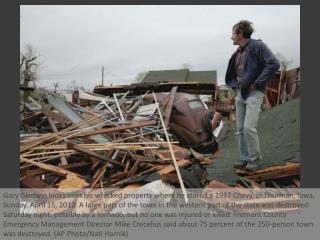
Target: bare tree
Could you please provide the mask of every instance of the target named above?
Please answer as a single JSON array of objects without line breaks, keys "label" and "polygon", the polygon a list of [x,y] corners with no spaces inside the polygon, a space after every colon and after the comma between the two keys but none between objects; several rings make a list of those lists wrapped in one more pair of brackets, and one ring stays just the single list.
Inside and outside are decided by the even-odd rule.
[{"label": "bare tree", "polygon": [[[32,82],[35,89],[37,88],[36,84],[37,76],[37,71],[39,68],[40,64],[39,60],[39,56],[34,49],[31,44],[27,44],[23,53],[20,53],[20,84],[22,83],[24,86],[28,87],[30,82]],[[28,91],[21,91],[20,93],[23,98],[24,103],[29,101],[28,97],[32,94]]]},{"label": "bare tree", "polygon": [[288,67],[293,61],[291,58],[290,60],[285,57],[284,55],[279,52],[278,51],[275,55],[279,62],[281,70],[286,70]]},{"label": "bare tree", "polygon": [[25,48],[25,52],[20,54],[20,75],[23,79],[23,85],[28,86],[29,82],[33,82],[34,86],[36,87],[37,74],[37,70],[38,70],[40,65],[39,58],[40,55],[37,54],[35,50],[32,46],[31,44],[27,44]]}]

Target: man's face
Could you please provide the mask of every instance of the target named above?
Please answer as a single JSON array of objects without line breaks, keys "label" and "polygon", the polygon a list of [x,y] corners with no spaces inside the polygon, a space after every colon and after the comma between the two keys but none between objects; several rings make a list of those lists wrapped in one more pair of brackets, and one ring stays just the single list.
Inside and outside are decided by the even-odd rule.
[{"label": "man's face", "polygon": [[233,45],[239,45],[239,43],[242,38],[242,34],[240,31],[239,35],[233,28],[231,40],[233,41]]}]

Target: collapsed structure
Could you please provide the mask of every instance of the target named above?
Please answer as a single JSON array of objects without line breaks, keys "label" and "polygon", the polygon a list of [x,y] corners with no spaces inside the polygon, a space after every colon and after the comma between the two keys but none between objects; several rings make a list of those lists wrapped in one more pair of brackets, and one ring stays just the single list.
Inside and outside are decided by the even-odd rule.
[{"label": "collapsed structure", "polygon": [[[125,186],[134,181],[151,181],[176,170],[172,165],[172,153],[176,157],[178,166],[183,167],[196,164],[209,164],[213,156],[206,158],[196,152],[179,146],[177,141],[172,137],[165,139],[163,130],[168,127],[173,103],[173,93],[168,95],[166,99],[159,99],[163,115],[164,125],[161,124],[160,115],[154,98],[150,104],[144,104],[148,100],[144,100],[147,94],[134,98],[126,98],[125,94],[119,99],[115,96],[106,100],[95,108],[83,107],[72,105],[53,93],[46,92],[41,95],[41,101],[33,100],[39,107],[33,110],[24,105],[24,117],[21,121],[21,144],[20,148],[21,174],[21,185],[25,187],[52,187],[62,185],[71,175],[73,183],[77,182],[81,185],[93,187],[101,186],[106,187]],[[190,179],[190,187],[199,187],[204,186],[205,175],[201,178]],[[172,147],[171,154],[167,142],[168,139]],[[190,175],[186,170],[185,175]]]},{"label": "collapsed structure", "polygon": [[[299,144],[300,104],[298,90],[300,86],[299,71],[290,71],[287,79],[295,79],[293,84],[286,83],[284,75],[279,79],[271,80],[265,103],[268,107],[277,106],[262,112],[259,124],[261,128],[261,142],[264,159],[264,168],[252,173],[236,171],[232,168],[232,163],[237,157],[237,148],[234,124],[230,118],[224,118],[219,127],[220,135],[213,136],[211,124],[212,116],[210,109],[219,111],[219,106],[223,105],[216,96],[216,83],[164,82],[135,84],[126,86],[95,87],[95,92],[107,96],[87,94],[85,98],[91,98],[96,105],[81,106],[81,101],[70,103],[60,96],[48,91],[38,91],[36,95],[30,98],[31,102],[21,104],[20,147],[20,183],[22,187],[43,188],[88,187],[92,188],[105,187],[125,187],[135,183],[144,184],[159,179],[181,187],[181,180],[186,187],[195,188],[202,188],[212,181],[210,186],[257,187],[299,187],[300,165],[299,160],[300,142]],[[183,92],[198,94],[212,94],[212,101],[207,106],[200,98]],[[270,103],[270,90],[273,95],[276,80],[279,87],[277,101]],[[286,102],[282,96],[291,91],[286,99],[291,101]],[[228,106],[225,110],[230,113],[234,109]],[[181,173],[182,179],[178,179],[177,170]],[[168,129],[169,135],[164,134]],[[152,91],[159,92],[152,95]],[[295,162],[288,163],[288,159]]]}]

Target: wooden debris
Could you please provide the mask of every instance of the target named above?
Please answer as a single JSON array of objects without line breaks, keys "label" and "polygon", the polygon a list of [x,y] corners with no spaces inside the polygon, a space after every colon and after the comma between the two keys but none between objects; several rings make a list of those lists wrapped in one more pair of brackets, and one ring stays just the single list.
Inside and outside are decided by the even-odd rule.
[{"label": "wooden debris", "polygon": [[175,169],[177,173],[179,181],[182,191],[184,195],[185,202],[188,202],[187,192],[186,191],[181,175],[177,162],[177,161],[174,154],[171,143],[169,139],[168,133],[166,129],[165,123],[162,117],[161,111],[160,109],[155,95],[153,91],[153,96],[157,107],[161,122],[168,144],[169,149],[171,154]]},{"label": "wooden debris", "polygon": [[39,113],[36,113],[28,117],[21,119],[21,124],[31,124],[36,120],[44,116],[45,115],[41,112],[37,112]]},{"label": "wooden debris", "polygon": [[47,171],[58,174],[59,175],[67,176],[69,174],[73,174],[78,176],[81,177],[81,176],[74,173],[68,170],[55,166],[47,164],[34,161],[29,159],[23,158],[21,156],[20,161],[23,162],[29,163],[31,164]]},{"label": "wooden debris", "polygon": [[295,185],[299,188],[301,187],[300,181],[299,180],[295,178],[295,179],[292,180]]},{"label": "wooden debris", "polygon": [[73,135],[71,138],[76,138],[90,136],[100,134],[107,134],[124,130],[128,129],[137,128],[148,126],[151,126],[156,124],[156,121],[152,120],[149,121],[139,122],[131,124],[121,126],[117,127],[108,128],[92,131],[88,131],[86,132]]},{"label": "wooden debris", "polygon": [[[82,167],[87,166],[90,164],[88,161],[80,161],[78,162],[69,164],[61,166],[61,169],[70,169]],[[45,169],[39,168],[37,169],[27,170],[25,174],[28,176],[37,176],[48,173],[49,171]]]},{"label": "wooden debris", "polygon": [[74,189],[79,188],[83,188],[88,186],[89,184],[84,180],[78,177],[77,175],[73,174],[68,174],[66,177],[66,179],[61,181],[61,182],[57,184],[58,188],[61,189],[72,188]]},{"label": "wooden debris", "polygon": [[54,111],[52,111],[47,107],[49,106],[42,105],[41,108],[42,113],[49,118],[53,119],[53,120],[58,122],[63,123],[69,122],[64,116]]},{"label": "wooden debris", "polygon": [[258,170],[251,174],[246,176],[247,179],[257,181],[276,179],[285,177],[294,176],[300,175],[300,163],[288,163],[283,166],[277,166],[266,168],[267,169]]},{"label": "wooden debris", "polygon": [[[58,133],[58,131],[53,120],[52,121],[51,117],[47,117],[47,119],[52,130],[52,131],[56,133],[57,131]],[[61,164],[63,165],[67,165],[68,164],[65,155],[64,157],[62,153],[60,159],[61,160]]]},{"label": "wooden debris", "polygon": [[30,176],[26,176],[21,180],[21,184],[23,187],[32,188],[50,188],[50,186],[44,182],[39,179],[35,177]]},{"label": "wooden debris", "polygon": [[68,143],[67,146],[68,149],[71,149],[76,151],[90,156],[97,159],[105,162],[109,162],[119,166],[123,167],[125,166],[121,163],[117,161],[110,159],[105,158],[105,157],[94,152],[90,150],[84,148],[76,144],[70,143]]},{"label": "wooden debris", "polygon": [[[43,188],[57,188],[61,189],[76,188],[86,188],[125,187],[133,181],[139,181],[152,174],[168,180],[173,180],[180,184],[186,197],[186,192],[180,170],[196,163],[203,166],[212,164],[214,154],[202,154],[193,149],[180,146],[174,131],[170,132],[168,127],[171,115],[176,113],[172,109],[179,93],[177,86],[169,89],[169,94],[165,94],[157,99],[154,94],[150,97],[145,92],[139,97],[130,98],[125,94],[107,99],[96,107],[87,107],[66,103],[64,107],[58,110],[59,106],[50,105],[47,101],[37,100],[37,110],[21,113],[20,128],[20,182],[22,187]],[[242,182],[237,182],[236,189],[243,192],[248,186],[256,191],[271,183],[259,181],[274,181],[277,185],[276,179],[287,177],[295,178],[288,182],[293,186],[300,187],[299,176],[300,164],[287,164],[257,171],[249,174],[238,172],[243,175]],[[207,187],[221,188],[232,187],[223,183],[211,182]],[[137,116],[143,116],[143,120],[138,121]],[[68,116],[67,107],[73,115]],[[89,209],[80,209],[76,211],[83,212]],[[75,122],[74,118],[76,115],[80,117]],[[151,111],[147,106],[152,106]],[[161,99],[161,105],[157,102]]]},{"label": "wooden debris", "polygon": [[173,87],[170,94],[170,98],[168,103],[165,108],[164,117],[163,115],[164,121],[164,125],[167,129],[169,122],[170,118],[173,105],[176,92],[177,92],[178,87],[176,86],[174,87]]}]

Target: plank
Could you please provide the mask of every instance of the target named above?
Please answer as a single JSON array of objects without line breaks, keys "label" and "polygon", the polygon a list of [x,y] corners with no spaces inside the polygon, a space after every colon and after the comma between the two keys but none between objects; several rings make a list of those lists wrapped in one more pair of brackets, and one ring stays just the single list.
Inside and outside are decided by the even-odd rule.
[{"label": "plank", "polygon": [[[72,163],[65,165],[61,166],[62,169],[69,169],[81,167],[89,165],[90,163],[86,161],[82,161],[78,162]],[[34,169],[30,170],[27,170],[26,173],[27,176],[38,176],[47,173],[48,171],[44,169]]]},{"label": "plank", "polygon": [[167,129],[169,122],[172,110],[174,100],[176,92],[177,92],[178,87],[176,86],[174,87],[173,87],[170,94],[170,98],[168,104],[166,106],[165,111],[163,116],[164,120],[164,124]]},{"label": "plank", "polygon": [[82,147],[76,144],[70,143],[67,144],[67,149],[71,149],[76,151],[80,153],[88,155],[102,161],[109,162],[119,166],[123,167],[125,166],[121,163],[112,159],[109,159],[103,156],[92,151]]},{"label": "plank", "polygon": [[76,138],[90,136],[100,134],[106,134],[120,131],[128,129],[137,128],[148,126],[151,126],[156,124],[156,121],[152,120],[149,121],[139,122],[131,124],[115,127],[107,128],[91,131],[84,132],[77,134],[74,135],[68,138]]},{"label": "plank", "polygon": [[295,185],[299,188],[301,187],[300,181],[299,180],[295,178],[295,179],[292,180]]},{"label": "plank", "polygon": [[[170,165],[166,167],[165,167],[158,171],[158,174],[161,175],[170,173],[176,170],[175,166],[174,165]],[[180,167],[184,167],[190,165],[192,162],[189,160],[184,159],[177,161],[177,165]]]},{"label": "plank", "polygon": [[26,146],[24,146],[21,148],[20,149],[20,153],[25,152],[25,151],[30,149],[33,147],[37,146],[46,142],[47,141],[54,139],[59,136],[79,127],[92,121],[98,118],[104,114],[101,114],[101,115],[94,117],[88,120],[83,121],[79,123],[72,125],[64,129],[63,130],[56,133],[51,134],[44,137]]},{"label": "plank", "polygon": [[[56,133],[57,131],[58,133],[58,131],[54,122],[51,117],[48,117],[47,115],[47,119],[52,130],[52,131]],[[65,156],[62,154],[61,153],[60,161],[61,159],[61,164],[63,165],[67,165],[68,163]]]},{"label": "plank", "polygon": [[55,166],[48,164],[38,162],[28,159],[21,157],[20,156],[20,161],[23,162],[25,162],[31,164],[40,168],[48,171],[51,172],[61,175],[65,176],[69,174],[73,174],[78,176],[82,178],[83,178],[82,176],[68,170],[64,169],[60,167]]},{"label": "plank", "polygon": [[128,177],[134,176],[135,175],[137,171],[139,166],[140,160],[136,160],[138,161],[135,161],[134,165],[132,167],[128,172]]},{"label": "plank", "polygon": [[34,177],[28,176],[27,176],[23,178],[21,182],[22,186],[29,188],[50,188],[50,186],[42,181]]},{"label": "plank", "polygon": [[300,175],[300,163],[291,163],[283,166],[279,166],[267,168],[263,170],[260,170],[255,172],[251,175],[246,176],[247,179],[256,181],[260,181],[274,179],[291,176]]},{"label": "plank", "polygon": [[30,124],[36,120],[44,116],[45,115],[41,112],[37,112],[39,113],[36,113],[31,116],[21,119],[21,124]]},{"label": "plank", "polygon": [[168,144],[169,150],[172,156],[171,155],[174,165],[175,169],[177,173],[180,185],[181,188],[184,196],[185,201],[187,204],[188,200],[187,193],[181,175],[177,162],[175,155],[173,151],[172,145],[165,125],[157,99],[154,92],[153,91],[153,95],[157,108],[158,112],[161,122]]}]

